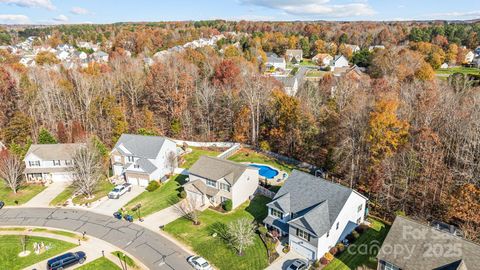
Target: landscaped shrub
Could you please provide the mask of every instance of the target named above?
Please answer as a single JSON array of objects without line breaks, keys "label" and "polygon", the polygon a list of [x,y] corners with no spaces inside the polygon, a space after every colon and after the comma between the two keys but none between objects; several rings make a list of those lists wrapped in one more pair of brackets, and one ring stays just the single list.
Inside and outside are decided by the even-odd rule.
[{"label": "landscaped shrub", "polygon": [[360,234],[361,234],[368,230],[369,228],[369,226],[365,224],[362,224],[358,226],[355,230]]},{"label": "landscaped shrub", "polygon": [[290,250],[290,246],[287,244],[286,243],[282,250],[284,253],[288,253]]},{"label": "landscaped shrub", "polygon": [[329,261],[330,261],[334,259],[334,254],[333,256],[330,252],[326,252],[328,253],[325,253],[324,258],[328,260]]},{"label": "landscaped shrub", "polygon": [[151,192],[159,188],[160,186],[160,184],[156,181],[150,181],[147,187],[146,188],[147,191]]},{"label": "landscaped shrub", "polygon": [[323,257],[319,259],[320,263],[320,264],[325,265],[326,265],[330,262],[324,257]]},{"label": "landscaped shrub", "polygon": [[346,238],[349,242],[353,242],[355,239],[354,235],[353,237],[353,232],[349,234],[346,236]]},{"label": "landscaped shrub", "polygon": [[344,251],[345,249],[345,247],[343,243],[340,243],[336,244],[337,253],[340,253]]},{"label": "landscaped shrub", "polygon": [[357,231],[353,231],[352,234],[352,235],[354,239],[355,240],[359,238],[360,236],[360,235]]},{"label": "landscaped shrub", "polygon": [[182,190],[179,194],[180,198],[185,199],[187,196],[187,194],[185,190]]},{"label": "landscaped shrub", "polygon": [[261,225],[258,229],[259,233],[263,235],[266,235],[267,231],[268,231],[266,227],[262,226]]},{"label": "landscaped shrub", "polygon": [[332,255],[336,255],[338,251],[339,250],[335,247],[332,247],[329,251]]},{"label": "landscaped shrub", "polygon": [[315,268],[319,268],[320,266],[320,262],[321,261],[318,260],[314,261],[313,266]]},{"label": "landscaped shrub", "polygon": [[224,201],[223,205],[223,209],[228,212],[232,210],[232,202],[229,198],[229,200]]}]

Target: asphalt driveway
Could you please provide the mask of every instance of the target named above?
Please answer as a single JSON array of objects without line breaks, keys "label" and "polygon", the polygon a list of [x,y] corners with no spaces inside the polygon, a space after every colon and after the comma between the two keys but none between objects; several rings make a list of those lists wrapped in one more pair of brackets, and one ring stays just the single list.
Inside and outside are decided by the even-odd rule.
[{"label": "asphalt driveway", "polygon": [[185,260],[190,254],[166,238],[162,236],[136,224],[116,219],[112,217],[77,209],[47,208],[7,208],[0,210],[0,226],[43,226],[79,232],[86,232],[86,236],[91,235],[107,242],[129,253],[146,265],[150,269],[177,269],[181,270],[186,269],[192,269]]}]

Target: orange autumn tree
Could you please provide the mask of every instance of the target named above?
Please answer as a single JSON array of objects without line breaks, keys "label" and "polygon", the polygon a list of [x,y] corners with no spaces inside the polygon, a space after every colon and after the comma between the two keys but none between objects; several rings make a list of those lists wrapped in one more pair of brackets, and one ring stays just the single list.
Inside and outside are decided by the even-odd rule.
[{"label": "orange autumn tree", "polygon": [[480,237],[480,189],[473,184],[467,183],[460,187],[457,193],[450,196],[449,210],[447,214],[451,219],[456,220],[461,222],[462,226],[461,226],[465,234],[466,238],[473,240],[478,240]]}]

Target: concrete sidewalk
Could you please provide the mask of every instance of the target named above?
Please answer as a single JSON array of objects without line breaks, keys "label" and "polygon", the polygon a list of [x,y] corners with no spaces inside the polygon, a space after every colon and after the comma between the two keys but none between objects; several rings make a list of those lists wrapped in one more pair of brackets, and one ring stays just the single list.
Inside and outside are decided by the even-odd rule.
[{"label": "concrete sidewalk", "polygon": [[49,184],[46,189],[41,192],[24,204],[23,207],[48,207],[51,201],[58,195],[67,187],[72,183],[69,182],[54,182],[50,184]]}]

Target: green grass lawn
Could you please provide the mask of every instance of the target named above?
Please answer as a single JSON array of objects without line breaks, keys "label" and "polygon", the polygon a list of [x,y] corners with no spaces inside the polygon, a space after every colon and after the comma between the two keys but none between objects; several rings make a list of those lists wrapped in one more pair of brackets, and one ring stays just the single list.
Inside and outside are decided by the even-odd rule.
[{"label": "green grass lawn", "polygon": [[121,268],[111,261],[105,258],[106,257],[103,257],[99,258],[76,269],[81,270],[118,270],[116,269],[120,270]]},{"label": "green grass lawn", "polygon": [[120,251],[113,251],[115,252],[110,253],[118,258],[119,257],[123,260],[121,261],[125,261],[128,267],[133,268],[137,268],[137,266],[134,261],[133,259],[126,255],[124,258],[124,253]]},{"label": "green grass lawn", "polygon": [[249,162],[270,165],[278,169],[285,171],[289,173],[294,169],[299,169],[296,166],[289,164],[263,154],[249,149],[243,148],[235,154],[228,158],[228,160],[239,162]]},{"label": "green grass lawn", "polygon": [[[0,269],[10,269],[8,270],[22,269],[28,266],[44,260],[66,251],[77,246],[74,244],[54,239],[42,237],[31,236],[27,238],[27,250],[32,251],[27,257],[18,257],[18,254],[22,251],[22,247],[19,235],[2,235],[0,238]],[[49,250],[37,255],[33,251],[33,245],[36,241],[38,243],[43,242],[47,246],[51,247]]]},{"label": "green grass lawn", "polygon": [[[128,211],[135,206],[140,203],[142,206],[140,210],[142,216],[146,216],[155,212],[159,211],[172,205],[178,202],[180,199],[179,195],[181,187],[180,186],[185,182],[186,176],[182,175],[173,175],[167,183],[163,183],[159,188],[151,192],[145,191],[127,203],[124,207]],[[133,214],[134,217],[137,218],[137,214]]]},{"label": "green grass lawn", "polygon": [[74,204],[80,204],[91,203],[103,197],[107,196],[108,193],[114,188],[114,184],[113,184],[106,180],[101,180],[98,184],[98,185],[94,193],[94,197],[91,199],[89,199],[82,195],[78,196],[77,196],[72,200]]},{"label": "green grass lawn", "polygon": [[0,200],[4,201],[6,205],[15,205],[15,201],[18,201],[19,206],[20,205],[25,203],[42,191],[47,187],[41,185],[31,184],[25,184],[20,187],[16,194],[12,192],[12,190],[0,179],[1,183],[0,184]]},{"label": "green grass lawn", "polygon": [[323,77],[327,72],[328,74],[328,72],[317,70],[311,70],[306,73],[307,78],[308,77]]},{"label": "green grass lawn", "polygon": [[311,59],[302,59],[304,60],[300,62],[300,66],[317,66],[316,62],[315,64]]},{"label": "green grass lawn", "polygon": [[72,197],[75,190],[74,187],[70,186],[66,188],[51,201],[50,204],[51,206],[55,206],[64,204],[68,199]]},{"label": "green grass lawn", "polygon": [[[357,269],[357,267],[364,266],[368,267],[372,269],[376,269],[377,265],[376,255],[388,232],[389,226],[375,219],[369,218],[369,220],[372,224],[372,228],[363,233],[352,245],[350,249],[351,251],[346,250],[341,254],[335,258],[332,262],[325,267],[324,270],[342,270]],[[362,244],[368,244],[368,250],[374,251],[370,254],[356,254],[356,251],[359,245],[364,245]],[[374,246],[376,248],[369,248]]]},{"label": "green grass lawn", "polygon": [[211,156],[216,156],[223,152],[219,147],[219,150],[212,150],[212,148],[206,149],[195,147],[190,147],[192,150],[192,152],[184,156],[184,162],[180,167],[189,169],[202,155]]},{"label": "green grass lawn", "polygon": [[239,207],[232,212],[227,214],[223,214],[213,210],[207,209],[199,215],[200,225],[193,225],[191,221],[184,218],[180,218],[165,226],[165,231],[181,241],[192,247],[194,251],[205,258],[219,269],[253,269],[263,269],[268,265],[267,252],[265,246],[258,235],[255,235],[254,244],[246,249],[243,256],[238,256],[232,248],[219,237],[212,237],[212,228],[220,222],[227,223],[242,218],[246,218],[260,222],[267,216],[267,207],[264,205],[271,200],[265,197],[259,196],[249,203],[248,202]]},{"label": "green grass lawn", "polygon": [[43,228],[35,228],[31,231],[36,232],[43,232],[48,233],[55,234],[72,238],[77,239],[79,239],[83,237],[75,233],[71,232],[58,230],[54,230]]},{"label": "green grass lawn", "polygon": [[476,68],[460,67],[451,67],[453,68],[441,69],[436,70],[436,73],[439,74],[446,74],[450,75],[456,73],[469,74],[476,75],[480,75],[480,69]]}]

